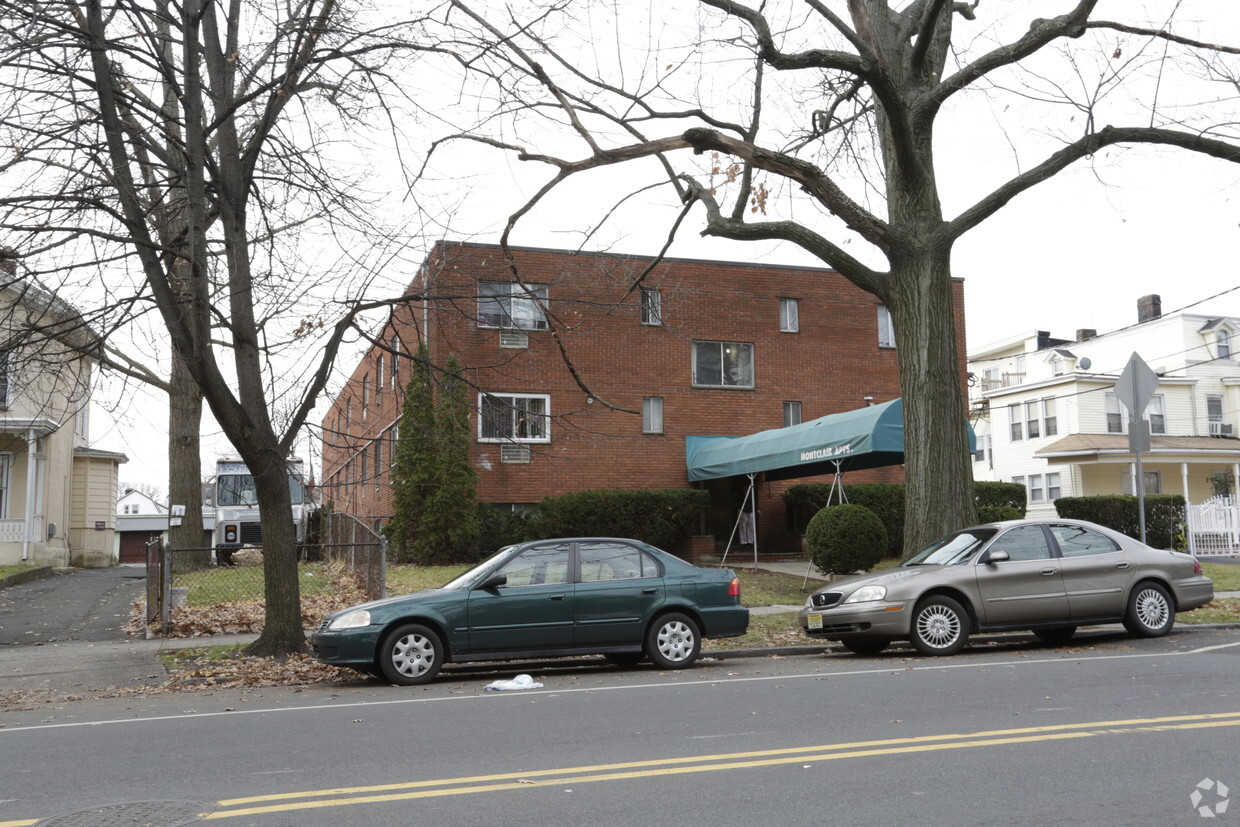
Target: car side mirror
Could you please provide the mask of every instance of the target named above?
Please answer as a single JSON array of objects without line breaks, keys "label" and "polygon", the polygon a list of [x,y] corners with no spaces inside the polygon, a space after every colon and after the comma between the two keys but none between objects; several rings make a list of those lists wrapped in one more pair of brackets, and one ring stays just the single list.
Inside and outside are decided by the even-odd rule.
[{"label": "car side mirror", "polygon": [[504,573],[495,573],[490,575],[476,587],[479,589],[493,589],[507,584],[507,575]]},{"label": "car side mirror", "polygon": [[1004,550],[995,550],[987,553],[987,555],[984,561],[987,565],[1010,560],[1010,556],[1008,552]]}]

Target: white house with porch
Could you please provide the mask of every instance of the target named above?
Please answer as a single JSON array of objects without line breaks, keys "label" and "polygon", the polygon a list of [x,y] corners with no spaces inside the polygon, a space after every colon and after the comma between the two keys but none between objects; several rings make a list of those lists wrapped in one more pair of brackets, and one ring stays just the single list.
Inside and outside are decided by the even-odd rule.
[{"label": "white house with porch", "polygon": [[1138,354],[1159,377],[1157,389],[1144,414],[1150,425],[1150,450],[1141,454],[1145,493],[1179,493],[1188,501],[1190,525],[1197,525],[1198,553],[1237,553],[1240,549],[1199,528],[1202,514],[1233,510],[1240,468],[1240,363],[1233,348],[1240,318],[1181,313],[1162,316],[1158,295],[1139,299],[1137,324],[1102,336],[1091,330],[1078,330],[1074,340],[1054,339],[1046,331],[1034,331],[977,349],[969,355],[972,417],[978,441],[973,465],[975,479],[1022,483],[1027,489],[1029,516],[1055,516],[1054,501],[1057,497],[1137,493],[1136,458],[1128,444],[1129,417],[1114,388],[1133,353]]},{"label": "white house with porch", "polygon": [[128,460],[123,454],[92,449],[89,445],[89,392],[93,360],[82,354],[93,335],[77,311],[32,280],[18,275],[15,260],[0,257],[0,565],[28,564],[98,566],[113,564],[118,465]]}]

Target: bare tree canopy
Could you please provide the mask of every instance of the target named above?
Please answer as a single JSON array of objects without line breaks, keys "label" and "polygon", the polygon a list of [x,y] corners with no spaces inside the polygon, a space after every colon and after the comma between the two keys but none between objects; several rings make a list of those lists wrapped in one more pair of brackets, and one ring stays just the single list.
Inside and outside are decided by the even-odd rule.
[{"label": "bare tree canopy", "polygon": [[[790,243],[837,270],[890,308],[896,331],[904,401],[908,494],[905,548],[912,549],[975,518],[960,351],[964,333],[951,305],[952,253],[956,242],[1031,188],[1073,166],[1094,163],[1106,149],[1150,144],[1240,162],[1240,140],[1236,134],[1237,47],[1211,41],[1209,23],[1192,18],[1212,6],[1187,2],[1112,4],[1102,16],[1095,1],[1048,3],[852,0],[748,3],[737,0],[689,0],[638,7],[594,2],[511,5],[449,0],[435,16],[426,38],[458,49],[475,118],[439,146],[465,141],[490,147],[546,171],[541,187],[512,213],[503,239],[512,237],[571,181],[622,164],[630,167],[626,193],[595,193],[617,210],[597,212],[606,222],[641,188],[663,184],[666,203],[681,204],[669,234],[690,226],[719,239]],[[994,180],[943,160],[970,156],[1011,158],[1004,175]]]},{"label": "bare tree canopy", "polygon": [[267,620],[253,653],[276,654],[304,649],[285,461],[328,379],[336,353],[363,313],[392,300],[366,301],[367,289],[400,235],[368,202],[376,168],[364,160],[386,131],[399,152],[402,130],[415,131],[419,108],[394,83],[424,52],[408,38],[413,22],[345,0],[304,0],[275,4],[234,0],[0,0],[0,142],[0,240],[46,283],[90,310],[100,329],[124,330],[172,372],[173,405],[201,396],[256,478],[264,532]]}]

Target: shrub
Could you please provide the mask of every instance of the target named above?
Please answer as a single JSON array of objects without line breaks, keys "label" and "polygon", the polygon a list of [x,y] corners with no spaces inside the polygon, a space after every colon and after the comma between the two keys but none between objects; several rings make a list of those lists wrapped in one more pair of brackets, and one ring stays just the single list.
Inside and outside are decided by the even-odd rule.
[{"label": "shrub", "polygon": [[999,522],[1001,521],[1021,519],[1024,517],[1024,510],[1008,506],[978,506],[978,515],[979,523]]},{"label": "shrub", "polygon": [[668,551],[675,550],[692,532],[700,515],[710,502],[709,491],[694,489],[661,490],[638,489],[588,491],[547,498],[540,504],[542,537],[608,536],[633,538]]},{"label": "shrub", "polygon": [[[843,487],[846,504],[865,506],[880,518],[887,530],[887,543],[886,556],[897,557],[901,555],[903,539],[905,489],[903,484],[862,483]],[[824,483],[806,483],[790,487],[782,497],[792,517],[794,530],[799,533],[806,533],[808,523],[821,509],[826,508],[832,485]]]},{"label": "shrub", "polygon": [[[1061,497],[1054,502],[1058,516],[1066,518],[1086,520],[1097,523],[1135,538],[1140,538],[1140,515],[1138,509],[1138,498],[1134,496],[1104,495],[1087,497]],[[1182,532],[1185,519],[1185,501],[1182,495],[1145,495],[1146,543],[1154,548],[1173,549],[1178,535]]]},{"label": "shrub", "polygon": [[867,571],[884,558],[888,544],[887,530],[882,521],[872,510],[860,505],[846,503],[821,509],[810,521],[805,534],[810,557],[819,570],[828,574],[847,574],[857,571]]},{"label": "shrub", "polygon": [[975,499],[979,514],[979,518],[983,523],[994,520],[982,517],[982,510],[989,508],[1009,508],[1017,510],[1017,517],[1006,517],[1002,519],[1016,519],[1023,518],[1026,512],[1027,496],[1026,487],[1022,484],[1001,482],[979,481],[975,483]]}]

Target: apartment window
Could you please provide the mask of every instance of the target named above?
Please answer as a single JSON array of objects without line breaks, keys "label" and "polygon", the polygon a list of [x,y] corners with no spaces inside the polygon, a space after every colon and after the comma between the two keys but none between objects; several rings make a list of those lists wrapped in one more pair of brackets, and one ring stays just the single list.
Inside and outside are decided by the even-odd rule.
[{"label": "apartment window", "polygon": [[399,369],[401,344],[401,340],[399,334],[393,334],[392,344],[391,367],[391,381],[393,392],[399,392],[400,388],[399,379]]},{"label": "apartment window", "polygon": [[643,433],[652,434],[660,434],[664,433],[663,416],[664,400],[660,397],[644,397],[642,411],[642,425]]},{"label": "apartment window", "polygon": [[1230,334],[1225,330],[1220,330],[1216,332],[1216,343],[1218,359],[1223,360],[1227,360],[1231,359]]},{"label": "apartment window", "polygon": [[694,386],[717,387],[735,387],[754,388],[753,360],[753,343],[729,342],[711,342],[697,341],[693,343],[692,360],[692,372]]},{"label": "apartment window", "polygon": [[1034,439],[1040,437],[1041,433],[1040,426],[1040,401],[1030,401],[1025,404],[1027,435],[1029,439]]},{"label": "apartment window", "polygon": [[782,419],[784,427],[800,424],[802,421],[801,409],[802,403],[799,401],[782,402]]},{"label": "apartment window", "polygon": [[780,331],[793,333],[799,331],[799,304],[798,299],[792,298],[784,298],[780,300]]},{"label": "apartment window", "polygon": [[384,384],[384,355],[381,353],[377,355],[376,364],[375,393],[376,401],[382,395]]},{"label": "apartment window", "polygon": [[368,454],[364,449],[359,452],[360,470],[360,476],[358,481],[363,494],[365,489],[365,484],[368,479],[369,474],[368,461]]},{"label": "apartment window", "polygon": [[[1144,471],[1144,480],[1145,494],[1161,494],[1161,475],[1159,471]],[[1122,472],[1121,487],[1122,493],[1127,496],[1134,496],[1136,493],[1133,488],[1133,475],[1130,469],[1126,469]]]},{"label": "apartment window", "polygon": [[1146,417],[1149,421],[1150,431],[1151,434],[1162,435],[1166,434],[1165,404],[1164,395],[1155,395],[1151,399],[1146,409]]},{"label": "apartment window", "polygon": [[1107,433],[1125,433],[1121,404],[1115,393],[1107,392],[1105,395],[1105,403],[1107,427]]},{"label": "apartment window", "polygon": [[644,325],[657,326],[662,324],[661,291],[654,289],[642,288],[640,292],[641,322]]},{"label": "apartment window", "polygon": [[480,393],[479,398],[479,442],[506,442],[545,443],[550,442],[549,427],[549,395],[511,395]]},{"label": "apartment window", "polygon": [[894,325],[890,311],[886,306],[881,305],[877,307],[878,330],[878,343],[880,347],[887,348],[892,348],[896,347],[896,342]]},{"label": "apartment window", "polygon": [[345,422],[346,426],[351,426],[353,421],[352,412],[352,398],[351,396],[346,399],[345,414]]},{"label": "apartment window", "polygon": [[479,281],[478,286],[477,310],[479,327],[513,328],[525,330],[544,330],[548,328],[544,309],[548,300],[548,287],[543,284],[521,284],[514,282]]},{"label": "apartment window", "polygon": [[378,492],[380,487],[380,481],[382,465],[382,449],[384,441],[381,436],[374,441],[373,448],[373,453],[374,481],[375,491]]},{"label": "apartment window", "polygon": [[370,394],[369,373],[363,377],[362,384],[362,393],[361,404],[363,421],[366,417],[366,411],[369,406]]},{"label": "apartment window", "polygon": [[1019,441],[1023,439],[1023,421],[1020,404],[1012,404],[1008,406],[1010,429],[1010,437],[1011,441]]},{"label": "apartment window", "polygon": [[1037,475],[1030,475],[1028,478],[1028,502],[1041,502],[1044,496],[1043,483],[1043,476],[1039,474]]},{"label": "apartment window", "polygon": [[1048,437],[1057,435],[1057,424],[1056,401],[1055,397],[1047,397],[1042,400],[1043,410],[1043,426],[1044,435]]}]

